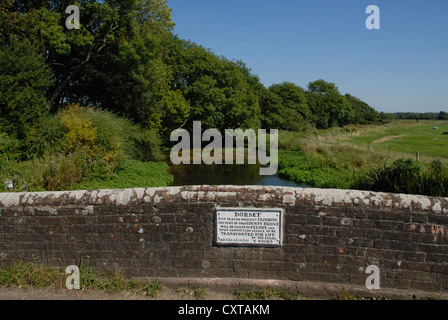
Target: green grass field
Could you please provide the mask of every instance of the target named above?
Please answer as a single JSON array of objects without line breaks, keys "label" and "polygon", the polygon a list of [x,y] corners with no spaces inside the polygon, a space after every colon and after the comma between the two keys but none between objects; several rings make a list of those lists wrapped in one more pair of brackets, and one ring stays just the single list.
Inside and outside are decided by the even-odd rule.
[{"label": "green grass field", "polygon": [[[448,135],[443,135],[444,132],[448,132],[448,121],[397,121],[385,125],[349,126],[342,128],[333,128],[326,130],[310,130],[300,133],[287,132],[281,131],[279,135],[279,175],[301,184],[325,188],[349,188],[356,187],[360,178],[365,177],[385,166],[390,166],[399,159],[417,160],[417,151],[419,155],[417,164],[422,167],[421,176],[417,179],[423,179],[423,171],[432,167],[435,160],[440,160],[442,167],[448,167]],[[440,173],[437,183],[445,184],[445,173]],[[427,173],[426,177],[435,175],[431,172]],[[433,183],[427,178],[429,184]],[[438,126],[438,130],[433,129]]]},{"label": "green grass field", "polygon": [[[359,131],[359,135],[355,135],[344,141],[348,142],[352,141],[359,146],[367,146],[375,150],[383,150],[395,153],[407,154],[411,157],[415,157],[418,151],[421,157],[432,157],[430,158],[441,157],[448,160],[448,135],[443,135],[444,132],[448,132],[448,121],[421,121],[417,123],[416,121],[402,121],[383,126],[373,126],[364,128]],[[382,141],[380,140],[391,136],[391,140]],[[432,129],[438,126],[438,130]]]}]

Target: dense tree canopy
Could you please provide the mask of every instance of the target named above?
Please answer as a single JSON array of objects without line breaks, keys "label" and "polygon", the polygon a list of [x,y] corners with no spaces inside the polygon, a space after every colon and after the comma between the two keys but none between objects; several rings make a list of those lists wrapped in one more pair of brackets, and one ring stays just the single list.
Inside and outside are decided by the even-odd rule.
[{"label": "dense tree canopy", "polygon": [[[275,84],[269,87],[269,90],[280,98],[280,108],[277,112],[277,116],[280,116],[282,120],[280,127],[285,130],[298,131],[306,129],[306,125],[310,120],[311,113],[309,107],[308,107],[304,90],[300,87],[290,82],[284,82],[280,84]],[[286,118],[285,115],[289,115]]]},{"label": "dense tree canopy", "polygon": [[437,120],[448,120],[448,112],[440,111],[438,115],[437,116]]},{"label": "dense tree canopy", "polygon": [[347,124],[352,123],[353,117],[353,109],[344,96],[342,96],[334,83],[327,82],[321,79],[309,83],[308,88],[309,93],[308,97],[315,96],[311,98],[310,107],[314,117],[313,121],[317,128],[321,128],[323,129],[331,127],[347,125]]},{"label": "dense tree canopy", "polygon": [[32,44],[22,41],[16,37],[11,37],[10,41],[0,47],[0,127],[5,133],[18,138],[24,138],[27,130],[39,117],[45,115],[48,111],[49,106],[45,97],[48,90],[52,83],[52,74],[50,68],[46,65],[43,57]]},{"label": "dense tree canopy", "polygon": [[252,128],[256,129],[260,127],[260,111],[258,97],[253,91],[239,65],[222,57],[218,57],[207,50],[192,43],[174,38],[170,58],[168,62],[173,74],[171,84],[172,90],[179,90],[191,106],[190,120],[201,120],[204,128],[216,128],[220,129],[233,128]]},{"label": "dense tree canopy", "polygon": [[68,16],[64,9],[73,2],[65,0],[3,0],[0,5],[0,126],[0,133],[19,139],[30,139],[33,125],[42,117],[57,113],[72,104],[103,109],[130,120],[166,141],[173,130],[181,127],[189,129],[195,120],[202,120],[202,128],[264,128],[302,131],[309,127],[326,128],[354,123],[366,124],[381,121],[380,115],[364,102],[348,94],[342,96],[334,83],[321,80],[310,82],[307,89],[285,82],[265,87],[257,76],[241,61],[231,61],[189,41],[178,38],[173,32],[174,23],[166,0],[78,0],[74,3],[80,8],[80,29],[67,29],[64,24]]},{"label": "dense tree canopy", "polygon": [[352,122],[358,124],[366,124],[377,123],[381,122],[380,114],[371,107],[366,103],[355,97],[350,95],[351,94],[346,94],[345,97],[347,101],[351,107],[353,111],[353,115]]}]

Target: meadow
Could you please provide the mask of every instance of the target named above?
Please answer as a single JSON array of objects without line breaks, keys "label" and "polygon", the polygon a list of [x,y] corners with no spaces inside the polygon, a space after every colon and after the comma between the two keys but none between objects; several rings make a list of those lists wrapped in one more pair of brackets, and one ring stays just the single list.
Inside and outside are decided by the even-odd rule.
[{"label": "meadow", "polygon": [[[448,129],[448,121],[395,121],[388,124],[381,125],[349,126],[324,130],[309,130],[302,133],[294,133],[281,131],[279,135],[279,174],[298,183],[324,188],[355,188],[382,191],[418,193],[424,193],[434,195],[445,195],[448,190],[448,135],[443,135]],[[433,182],[437,179],[438,191],[430,190]],[[386,175],[391,175],[384,178],[389,180],[379,183],[380,178]],[[413,186],[403,190],[400,184]],[[438,126],[438,130],[433,129]]]},{"label": "meadow", "polygon": [[382,126],[369,126],[360,131],[358,135],[354,135],[345,141],[351,141],[357,145],[362,146],[369,146],[374,150],[391,151],[396,155],[402,155],[415,156],[418,151],[424,161],[439,157],[448,159],[448,135],[443,135],[444,132],[448,132],[448,121],[398,121],[391,124]]}]

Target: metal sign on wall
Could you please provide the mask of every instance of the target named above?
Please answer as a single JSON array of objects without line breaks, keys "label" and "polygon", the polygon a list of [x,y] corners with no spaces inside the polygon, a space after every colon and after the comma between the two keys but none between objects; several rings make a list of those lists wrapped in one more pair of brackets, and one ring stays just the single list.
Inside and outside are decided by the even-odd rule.
[{"label": "metal sign on wall", "polygon": [[217,208],[215,211],[215,242],[217,245],[258,246],[282,246],[282,241],[283,209],[261,208],[254,209],[250,208]]}]

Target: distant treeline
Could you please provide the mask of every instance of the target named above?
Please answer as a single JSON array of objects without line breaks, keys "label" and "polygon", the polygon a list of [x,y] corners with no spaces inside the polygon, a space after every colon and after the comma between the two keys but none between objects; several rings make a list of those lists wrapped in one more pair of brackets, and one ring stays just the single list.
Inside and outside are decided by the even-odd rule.
[{"label": "distant treeline", "polygon": [[392,120],[404,120],[402,119],[411,120],[448,120],[448,112],[441,111],[438,113],[434,113],[430,112],[422,113],[402,112],[392,113],[382,113],[382,117],[385,119]]}]

